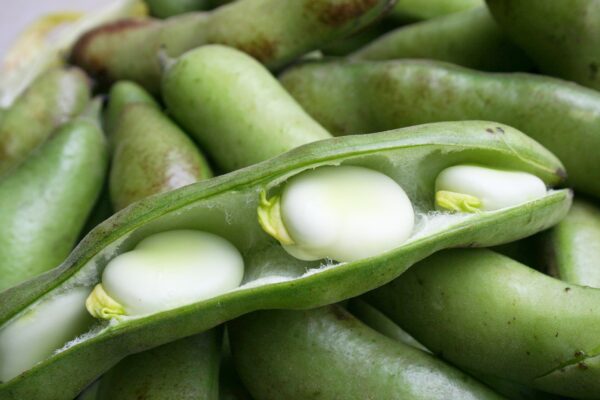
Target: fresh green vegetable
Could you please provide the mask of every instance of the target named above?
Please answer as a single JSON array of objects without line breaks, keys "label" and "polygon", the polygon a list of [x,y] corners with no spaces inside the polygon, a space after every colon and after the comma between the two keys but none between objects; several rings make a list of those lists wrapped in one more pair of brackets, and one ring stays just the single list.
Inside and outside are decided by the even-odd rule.
[{"label": "fresh green vegetable", "polygon": [[212,172],[205,158],[182,130],[153,105],[136,103],[127,105],[121,113],[115,130],[110,138],[113,152],[109,182],[111,200],[115,210],[119,210],[138,200],[154,194],[169,191],[211,177]]},{"label": "fresh green vegetable", "polygon": [[503,399],[490,389],[472,378],[431,355],[408,345],[390,339],[365,326],[351,314],[339,306],[335,305],[317,309],[304,311],[273,310],[252,313],[228,323],[232,350],[237,369],[244,383],[255,398],[266,400],[277,399],[352,399],[361,400],[370,398],[375,399]]},{"label": "fresh green vegetable", "polygon": [[101,190],[107,163],[107,152],[105,139],[99,127],[97,117],[83,115],[61,126],[54,135],[22,164],[0,180],[0,261],[0,291],[13,286],[59,265],[71,251]]},{"label": "fresh green vegetable", "polygon": [[[2,327],[19,320],[32,304],[60,291],[82,287],[90,289],[99,282],[102,269],[118,256],[133,249],[144,239],[163,232],[184,229],[199,230],[217,235],[235,246],[244,259],[244,278],[241,286],[212,298],[144,317],[124,317],[117,323],[97,325],[66,347],[15,378],[0,385],[0,396],[9,399],[35,398],[40,399],[72,398],[100,374],[127,355],[201,332],[240,315],[259,309],[316,307],[349,298],[380,286],[401,274],[413,263],[443,248],[462,246],[489,246],[518,239],[552,226],[564,216],[570,206],[571,196],[568,190],[551,191],[543,198],[501,210],[468,214],[444,214],[434,210],[435,177],[450,165],[477,163],[495,168],[525,171],[538,176],[549,186],[561,183],[563,167],[554,156],[529,138],[504,125],[504,136],[492,135],[487,130],[500,125],[484,122],[459,122],[426,125],[376,134],[325,140],[309,144],[259,164],[219,177],[139,201],[98,226],[80,244],[61,267],[0,295],[0,321]],[[396,249],[367,259],[344,263],[323,261],[305,262],[291,256],[260,227],[256,212],[262,192],[269,193],[294,175],[326,165],[359,166],[384,173],[402,187],[415,208],[417,225],[410,238]],[[50,383],[61,381],[60,387]]]},{"label": "fresh green vegetable", "polygon": [[452,250],[438,253],[416,265],[396,280],[368,294],[366,299],[399,324],[435,354],[442,354],[445,359],[462,368],[517,382],[548,392],[579,399],[596,399],[599,392],[598,343],[596,331],[600,325],[600,317],[595,309],[600,297],[599,290],[566,283],[547,276],[499,254],[486,250]]},{"label": "fresh green vegetable", "polygon": [[431,59],[450,62],[467,67],[481,70],[496,71],[527,71],[532,69],[532,63],[520,48],[514,45],[500,29],[494,21],[486,7],[482,6],[464,11],[401,27],[381,36],[349,56],[357,60],[388,60],[404,58],[416,58]]},{"label": "fresh green vegetable", "polygon": [[74,117],[83,110],[89,99],[90,93],[89,84],[85,75],[77,68],[71,68],[66,69],[58,68],[49,70],[36,79],[31,85],[3,114],[0,124],[0,175],[6,174],[8,170],[23,162],[35,148],[44,143],[56,128]]},{"label": "fresh green vegetable", "polygon": [[598,263],[600,252],[600,211],[595,204],[578,198],[566,217],[555,227],[543,236],[544,258],[552,274],[563,281],[577,285],[588,286],[596,288],[600,287],[600,267]]},{"label": "fresh green vegetable", "polygon": [[237,50],[218,45],[211,45],[192,50],[181,57],[168,68],[163,77],[162,86],[163,97],[169,111],[182,127],[192,134],[220,168],[226,171],[232,171],[268,159],[306,143],[331,137],[331,135],[310,117],[306,113],[259,62]]},{"label": "fresh green vegetable", "polygon": [[127,105],[134,103],[142,103],[149,106],[153,106],[157,109],[160,107],[153,97],[138,85],[133,82],[127,81],[119,81],[112,85],[109,94],[109,101],[104,114],[103,123],[103,127],[110,137],[117,127],[121,114]]},{"label": "fresh green vegetable", "polygon": [[130,356],[126,358],[101,378],[97,394],[94,400],[126,400],[141,399],[213,400],[219,399],[219,374],[220,342],[221,330],[216,329],[155,348],[151,350]]},{"label": "fresh green vegetable", "polygon": [[486,0],[494,18],[511,39],[526,51],[531,58],[544,73],[571,80],[594,89],[600,89],[600,0],[555,0],[550,2],[542,0]]},{"label": "fresh green vegetable", "polygon": [[161,48],[169,56],[178,56],[189,50],[205,44],[217,43],[234,47],[248,53],[272,69],[277,69],[337,38],[343,37],[371,23],[385,12],[393,0],[300,0],[291,2],[276,0],[242,0],[206,13],[189,13],[163,20],[141,19],[124,20],[96,28],[80,38],[73,51],[72,57],[76,63],[93,75],[109,81],[128,79],[135,81],[155,94],[159,89],[161,70],[158,53]]}]

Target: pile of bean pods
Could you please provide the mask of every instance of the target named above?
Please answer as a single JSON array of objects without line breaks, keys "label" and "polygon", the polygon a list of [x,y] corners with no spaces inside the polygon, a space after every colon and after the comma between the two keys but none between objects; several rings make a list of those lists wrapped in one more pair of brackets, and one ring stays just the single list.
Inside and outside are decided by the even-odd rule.
[{"label": "pile of bean pods", "polygon": [[600,399],[600,87],[600,0],[145,0],[150,14],[102,23],[73,38],[58,62],[34,65],[32,78],[0,113],[0,400],[202,400],[206,399],[307,400]]}]

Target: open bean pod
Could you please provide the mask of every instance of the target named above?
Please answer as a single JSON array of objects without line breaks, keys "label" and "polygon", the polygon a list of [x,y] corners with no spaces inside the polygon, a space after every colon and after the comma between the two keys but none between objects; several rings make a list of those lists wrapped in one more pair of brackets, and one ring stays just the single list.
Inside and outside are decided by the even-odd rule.
[{"label": "open bean pod", "polygon": [[[477,164],[532,173],[550,187],[560,183],[565,175],[562,165],[554,156],[534,141],[508,126],[482,121],[468,121],[425,125],[375,134],[334,138],[308,144],[269,160],[228,174],[143,200],[128,207],[94,229],[62,265],[46,274],[0,294],[0,348],[4,332],[37,310],[46,310],[44,303],[54,296],[75,291],[89,293],[99,281],[103,269],[111,259],[134,248],[140,241],[154,234],[177,229],[202,230],[224,238],[238,249],[244,260],[244,275],[241,286],[211,298],[158,313],[96,323],[80,336],[38,363],[0,385],[0,396],[4,399],[68,399],[125,356],[203,331],[250,311],[277,308],[300,309],[320,306],[353,297],[382,285],[398,276],[414,263],[444,248],[466,246],[490,246],[518,239],[552,226],[565,216],[572,198],[570,190],[550,190],[543,197],[494,211],[483,211],[472,213],[446,213],[434,210],[435,179],[443,169],[459,164]],[[338,263],[326,260],[302,261],[289,255],[276,240],[263,231],[258,221],[257,210],[261,197],[275,193],[287,179],[303,171],[325,166],[351,165],[366,167],[387,175],[404,189],[414,208],[416,224],[409,238],[398,247],[382,254],[352,262]]]}]

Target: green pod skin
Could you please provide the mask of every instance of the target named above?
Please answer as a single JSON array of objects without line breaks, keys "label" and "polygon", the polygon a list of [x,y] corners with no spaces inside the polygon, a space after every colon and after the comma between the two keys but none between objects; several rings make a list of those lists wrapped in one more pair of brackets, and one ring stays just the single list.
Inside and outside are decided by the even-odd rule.
[{"label": "green pod skin", "polygon": [[95,400],[129,400],[142,399],[155,400],[163,399],[192,400],[207,400],[219,398],[219,369],[221,330],[213,329],[202,334],[179,340],[126,358],[102,377]]},{"label": "green pod skin", "polygon": [[158,93],[161,71],[158,53],[161,48],[170,56],[174,57],[199,46],[214,43],[234,47],[248,53],[271,69],[277,69],[337,38],[344,37],[371,23],[385,12],[394,0],[300,0],[291,2],[276,0],[242,0],[206,13],[189,13],[162,21],[149,19],[141,20],[125,20],[99,27],[85,34],[75,46],[72,55],[74,62],[93,75],[108,81],[127,79],[137,82],[153,93]]},{"label": "green pod skin", "polygon": [[430,122],[475,119],[498,121],[517,128],[541,143],[560,158],[569,172],[569,183],[582,192],[600,197],[600,183],[595,173],[600,169],[600,159],[595,152],[600,146],[600,93],[571,83],[548,77],[525,74],[495,74],[475,71],[440,62],[413,60],[393,61],[378,61],[311,63],[291,69],[281,77],[282,84],[311,115],[334,135],[367,133]]},{"label": "green pod skin", "polygon": [[[428,353],[431,352],[409,334],[378,310],[360,298],[355,298],[350,301],[348,308],[351,312],[355,316],[368,326],[378,332],[390,338]],[[469,374],[494,389],[498,393],[512,400],[558,400],[557,397],[544,393],[516,383],[489,376],[473,373]]]},{"label": "green pod skin", "polygon": [[191,134],[210,155],[218,167],[225,171],[232,171],[268,159],[306,143],[329,138],[330,134],[309,116],[260,63],[242,52],[221,45],[210,45],[193,50],[181,56],[164,74],[162,84],[163,98],[171,115]]},{"label": "green pod skin", "polygon": [[126,105],[133,103],[143,103],[156,108],[159,109],[159,106],[155,99],[141,87],[133,82],[127,81],[120,81],[111,86],[109,95],[110,101],[109,101],[103,116],[103,127],[110,137],[116,128],[121,113]]},{"label": "green pod skin", "polygon": [[211,177],[212,172],[206,160],[194,144],[179,127],[154,106],[140,103],[128,104],[121,113],[117,127],[111,138],[111,146],[113,150],[109,180],[110,196],[113,207],[116,211],[126,207],[132,203],[148,196],[169,191]]},{"label": "green pod skin", "polygon": [[[450,165],[476,163],[507,169],[529,172],[539,177],[549,186],[560,184],[564,175],[561,164],[551,153],[523,134],[509,127],[483,121],[469,121],[426,125],[370,135],[335,138],[308,144],[261,163],[167,193],[144,199],[119,212],[90,232],[61,266],[16,288],[0,293],[0,326],[27,311],[31,304],[62,289],[84,285],[90,288],[98,282],[103,268],[110,259],[131,249],[149,235],[175,229],[197,229],[217,234],[237,247],[245,260],[244,280],[239,288],[213,298],[148,316],[126,319],[117,324],[101,325],[79,340],[11,380],[0,385],[0,397],[7,400],[29,398],[44,400],[70,399],[125,356],[204,331],[246,313],[262,309],[291,309],[312,308],[354,297],[389,282],[416,262],[443,248],[465,246],[490,246],[519,239],[554,225],[567,213],[572,195],[568,190],[552,191],[540,199],[496,211],[454,216],[434,212],[435,180],[438,174]],[[417,208],[417,220],[423,219],[422,228],[398,248],[371,258],[339,264],[301,261],[289,255],[258,223],[257,210],[262,192],[275,189],[291,176],[321,165],[358,165],[384,173],[400,185]],[[503,135],[489,133],[488,129],[501,127]]]},{"label": "green pod skin", "polygon": [[31,155],[24,163],[0,180],[0,244],[0,291],[38,275],[60,264],[72,249],[101,190],[108,159],[105,139],[97,123],[82,115],[59,128],[53,137]]},{"label": "green pod skin", "polygon": [[578,198],[564,220],[543,236],[543,254],[550,273],[563,281],[577,285],[600,288],[600,269],[598,265],[600,258],[600,211],[596,205]]},{"label": "green pod skin", "polygon": [[188,12],[204,10],[210,7],[212,1],[208,0],[147,0],[145,1],[149,8],[151,15],[158,18],[166,18]]},{"label": "green pod skin", "polygon": [[523,49],[544,73],[577,82],[588,87],[600,90],[600,0],[557,0],[549,2],[542,0],[486,0],[491,12],[498,23],[511,39]]},{"label": "green pod skin", "polygon": [[350,400],[377,399],[462,399],[500,399],[504,398],[472,378],[431,355],[408,345],[390,339],[366,326],[340,306],[334,305],[322,308],[303,311],[272,310],[252,313],[228,323],[233,355],[239,374],[253,396],[261,400],[282,399],[346,399]]},{"label": "green pod skin", "polygon": [[600,390],[597,330],[600,326],[600,317],[597,312],[597,306],[600,302],[600,290],[569,284],[540,273],[506,257],[488,250],[453,250],[439,253],[416,265],[396,280],[366,295],[367,300],[399,324],[435,354],[443,354],[443,358],[463,368],[521,383],[551,393],[581,399],[596,399]]},{"label": "green pod skin", "polygon": [[24,161],[33,150],[47,140],[56,128],[79,114],[84,109],[90,98],[90,85],[84,73],[76,67],[51,69],[38,77],[24,93],[14,102],[12,106],[4,111],[0,121],[0,175]]},{"label": "green pod skin", "polygon": [[532,69],[533,65],[524,52],[514,45],[499,28],[485,6],[448,15],[399,28],[381,37],[350,55],[350,59],[361,60],[386,60],[406,58],[417,58],[430,59],[449,62],[466,67],[487,71],[527,71]]},{"label": "green pod skin", "polygon": [[410,23],[420,21],[471,9],[485,4],[483,0],[398,0],[389,15],[390,17],[399,22],[406,23]]}]

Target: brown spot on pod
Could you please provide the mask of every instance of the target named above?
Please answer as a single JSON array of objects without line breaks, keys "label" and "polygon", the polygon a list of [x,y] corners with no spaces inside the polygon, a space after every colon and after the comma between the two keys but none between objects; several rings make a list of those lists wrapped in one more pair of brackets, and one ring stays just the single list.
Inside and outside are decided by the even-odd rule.
[{"label": "brown spot on pod", "polygon": [[124,19],[102,25],[87,32],[81,36],[74,46],[71,55],[72,62],[83,67],[88,71],[97,75],[104,75],[106,70],[106,60],[111,58],[112,50],[110,47],[106,47],[104,52],[96,54],[90,53],[90,46],[98,39],[102,39],[110,35],[123,35],[125,31],[134,30],[157,23],[157,21],[150,19]]},{"label": "brown spot on pod", "polygon": [[328,1],[316,1],[307,3],[307,7],[311,13],[315,15],[323,24],[334,26],[339,26],[344,24],[359,17],[377,5],[380,1],[376,0],[349,0],[336,2]]}]

